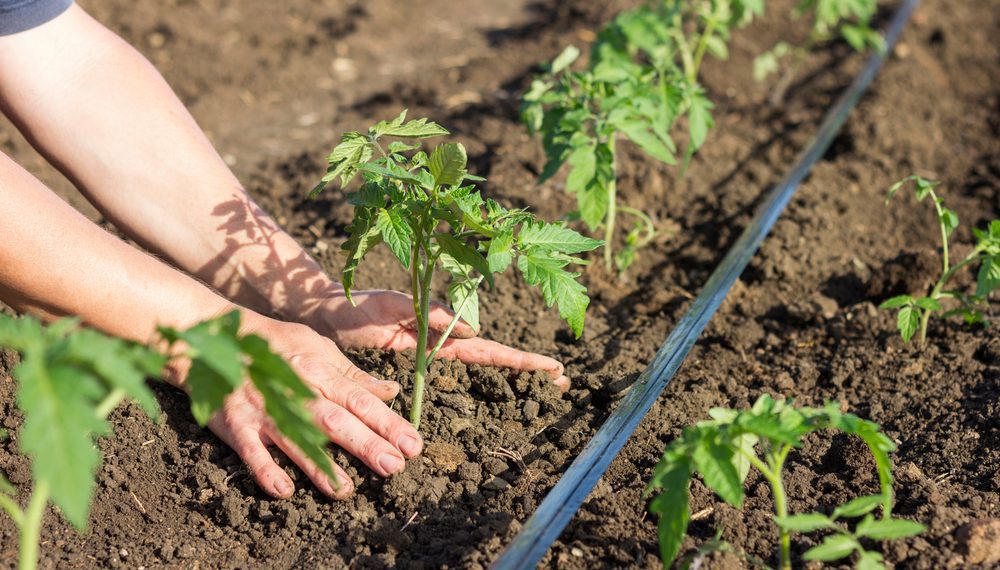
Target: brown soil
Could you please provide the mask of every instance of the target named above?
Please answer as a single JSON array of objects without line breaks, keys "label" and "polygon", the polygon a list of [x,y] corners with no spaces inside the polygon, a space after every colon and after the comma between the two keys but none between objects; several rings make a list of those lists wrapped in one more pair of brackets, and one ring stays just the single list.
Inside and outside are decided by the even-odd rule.
[{"label": "brown soil", "polygon": [[[717,126],[684,180],[627,148],[621,190],[627,203],[650,211],[677,235],[644,252],[625,281],[611,279],[595,264],[585,274],[594,297],[584,338],[575,342],[537,294],[511,275],[498,280],[496,291],[484,295],[484,336],[561,358],[576,383],[562,398],[538,377],[437,362],[424,424],[427,452],[392,480],[381,480],[351,462],[359,493],[339,504],[321,497],[292,466],[299,489],[292,500],[275,502],[260,492],[234,452],[193,423],[182,395],[158,386],[164,421],[154,424],[132,405],[114,413],[115,435],[102,443],[105,456],[89,530],[80,536],[51,511],[45,520],[42,567],[483,567],[496,557],[626,391],[745,224],[761,193],[780,177],[862,61],[839,45],[814,55],[781,109],[766,105],[767,87],[751,81],[749,61],[790,29],[786,0],[773,5],[767,19],[736,35],[731,61],[707,65],[707,83],[717,104]],[[937,248],[930,210],[906,198],[884,208],[884,188],[915,170],[944,181],[943,196],[967,225],[956,236],[960,244],[971,243],[969,228],[1000,215],[998,132],[998,0],[979,5],[928,0],[904,35],[903,42],[824,159],[814,170],[670,386],[544,561],[545,567],[657,567],[655,523],[639,496],[665,444],[714,405],[746,407],[762,392],[792,396],[805,405],[833,399],[880,423],[897,442],[898,513],[929,525],[926,535],[885,546],[886,560],[901,568],[969,568],[956,531],[967,522],[998,517],[1000,474],[1000,342],[995,331],[935,321],[925,351],[902,344],[894,333],[893,316],[874,308],[884,297],[924,288]],[[572,204],[557,181],[536,189],[532,182],[543,157],[516,121],[517,96],[538,60],[549,58],[568,42],[578,42],[628,2],[540,1],[293,2],[174,1],[169,8],[111,0],[83,5],[146,53],[165,73],[253,194],[334,273],[350,210],[335,192],[310,204],[302,201],[339,133],[408,108],[446,124],[469,149],[475,173],[489,177],[485,192],[552,219]],[[787,484],[793,512],[824,509],[877,487],[865,450],[847,438],[820,434],[791,458]],[[725,506],[696,482],[692,507],[710,513],[693,523],[687,549],[721,531],[740,550],[772,562],[776,543],[766,485],[751,477],[749,499],[741,512]],[[11,439],[0,444],[0,468],[25,491],[30,480],[27,460],[15,452],[18,425],[7,360],[0,360],[0,400]],[[1,124],[0,147],[76,203],[81,200],[36,157],[8,124]],[[406,288],[406,279],[384,252],[372,257],[359,276],[361,286]],[[408,378],[409,356],[366,352],[353,355],[364,368],[385,377]],[[0,565],[16,561],[15,527],[5,517],[0,522]],[[794,541],[796,554],[815,544],[813,536]],[[741,567],[739,558],[713,560],[722,567]]]}]

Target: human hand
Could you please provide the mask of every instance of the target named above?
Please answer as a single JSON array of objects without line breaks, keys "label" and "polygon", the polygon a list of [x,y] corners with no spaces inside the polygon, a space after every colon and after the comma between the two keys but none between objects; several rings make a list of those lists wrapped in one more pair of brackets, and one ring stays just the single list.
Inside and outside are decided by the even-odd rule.
[{"label": "human hand", "polygon": [[[257,316],[249,319],[241,332],[257,334],[268,340],[272,350],[285,358],[302,379],[317,395],[309,405],[318,425],[332,442],[359,459],[380,476],[388,476],[403,470],[406,458],[416,457],[422,450],[422,440],[416,430],[382,401],[394,399],[400,388],[396,382],[377,380],[356,367],[344,356],[333,342],[303,325],[286,323]],[[209,427],[243,459],[259,486],[273,497],[286,498],[293,494],[294,486],[287,474],[276,464],[268,448],[273,445],[282,450],[324,494],[340,499],[348,497],[355,489],[352,480],[340,466],[332,465],[340,485],[337,489],[326,475],[291,442],[278,431],[265,411],[262,395],[248,382],[225,399],[222,409],[209,421]],[[184,370],[175,370],[175,376],[184,376]]]},{"label": "human hand", "polygon": [[[340,347],[369,348],[398,351],[415,348],[417,339],[416,322],[412,298],[400,292],[385,290],[360,290],[351,292],[357,306],[353,306],[341,292],[330,297],[314,309],[308,322],[313,329],[330,338]],[[512,348],[500,343],[476,337],[476,331],[464,321],[459,321],[437,356],[460,360],[466,363],[500,367],[523,371],[543,370],[551,377],[554,384],[564,391],[569,388],[570,382],[561,363],[549,357]],[[445,330],[453,318],[453,313],[440,303],[432,303],[429,319],[429,326],[432,336]]]}]

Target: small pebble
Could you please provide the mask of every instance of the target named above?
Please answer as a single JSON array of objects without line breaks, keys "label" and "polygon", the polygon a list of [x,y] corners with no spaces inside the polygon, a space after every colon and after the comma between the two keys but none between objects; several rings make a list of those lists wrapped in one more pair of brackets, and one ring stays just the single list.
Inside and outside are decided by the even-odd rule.
[{"label": "small pebble", "polygon": [[524,402],[522,410],[525,419],[529,421],[534,420],[538,416],[540,409],[540,404],[533,400],[528,400]]},{"label": "small pebble", "polygon": [[500,477],[494,477],[483,484],[483,488],[489,490],[493,490],[497,491],[502,490],[510,486],[510,483],[506,480]]}]

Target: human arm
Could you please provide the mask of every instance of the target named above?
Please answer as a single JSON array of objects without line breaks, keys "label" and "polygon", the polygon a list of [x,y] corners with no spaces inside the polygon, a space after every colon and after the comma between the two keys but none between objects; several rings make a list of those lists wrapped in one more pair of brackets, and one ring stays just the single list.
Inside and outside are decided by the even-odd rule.
[{"label": "human arm", "polygon": [[[156,325],[182,328],[231,310],[234,306],[201,283],[125,243],[88,221],[6,156],[0,155],[0,299],[18,310],[51,319],[69,315],[79,316],[85,323],[107,333],[145,343],[156,341]],[[353,366],[332,342],[303,325],[280,322],[243,309],[244,333],[256,333],[268,340],[273,350],[285,357],[317,395],[311,406],[320,426],[333,442],[357,457],[382,476],[402,470],[404,458],[419,454],[421,439],[413,428],[380,400],[393,398],[399,390],[397,383],[378,381]],[[243,458],[259,484],[267,493],[284,498],[293,492],[292,482],[272,458],[266,447],[275,444],[303,469],[323,492],[342,498],[354,489],[344,470],[333,467],[343,485],[337,492],[326,478],[304,455],[283,439],[265,415],[259,394],[247,384],[227,399],[222,410],[210,421],[210,427]],[[183,389],[186,365],[175,359],[166,379]]]},{"label": "human arm", "polygon": [[[361,301],[361,309],[354,309],[317,263],[248,196],[176,96],[152,65],[128,44],[88,16],[80,7],[76,6],[42,27],[0,40],[0,105],[45,155],[75,182],[104,215],[125,233],[240,304],[287,320],[306,324],[344,347],[368,347],[399,350],[415,348],[414,315],[410,298],[387,290],[354,295]],[[562,389],[569,386],[561,364],[553,359],[475,337],[475,331],[461,323],[439,354],[469,362],[526,370],[545,370]],[[452,317],[439,306],[431,317],[432,328],[443,331]]]}]

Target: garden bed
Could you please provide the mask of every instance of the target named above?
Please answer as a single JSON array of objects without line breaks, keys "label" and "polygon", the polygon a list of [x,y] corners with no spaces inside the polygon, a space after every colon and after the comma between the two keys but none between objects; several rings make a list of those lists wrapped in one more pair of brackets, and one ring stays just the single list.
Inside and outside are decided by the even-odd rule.
[{"label": "garden bed", "polygon": [[[623,282],[611,277],[596,263],[584,273],[593,298],[583,339],[576,342],[536,293],[508,275],[483,297],[484,336],[562,359],[575,385],[561,398],[540,378],[451,363],[436,363],[423,423],[427,452],[390,481],[382,480],[351,463],[359,493],[341,504],[327,501],[292,467],[299,490],[291,501],[273,501],[260,492],[236,455],[192,421],[184,398],[166,387],[158,390],[166,421],[156,425],[130,405],[114,414],[115,435],[103,443],[105,458],[89,532],[81,536],[54,515],[45,519],[42,567],[144,566],[259,567],[483,567],[498,555],[635,379],[742,228],[763,191],[777,181],[863,60],[836,45],[811,57],[783,107],[768,106],[766,87],[750,79],[750,61],[788,29],[787,2],[769,5],[769,17],[736,35],[731,61],[706,64],[707,84],[717,103],[717,126],[683,181],[630,148],[624,155],[620,191],[626,203],[652,212],[677,234],[644,251]],[[671,384],[543,563],[551,567],[657,567],[655,523],[639,496],[665,444],[713,406],[746,407],[762,392],[792,396],[805,405],[836,398],[854,412],[879,422],[897,442],[898,513],[929,525],[927,534],[888,546],[886,560],[904,568],[968,567],[955,531],[970,520],[997,516],[1000,480],[1000,340],[995,331],[935,322],[923,353],[896,338],[893,315],[874,308],[882,299],[927,287],[937,240],[928,208],[903,199],[892,210],[882,206],[886,187],[915,169],[944,181],[943,196],[968,228],[1000,214],[997,69],[996,12],[937,1],[925,2],[896,52],[823,160],[818,164]],[[351,211],[337,192],[303,204],[337,135],[408,107],[447,126],[469,149],[472,172],[490,178],[486,189],[509,206],[529,206],[545,218],[559,217],[573,202],[557,182],[533,185],[543,154],[516,121],[517,97],[537,61],[550,58],[567,43],[582,41],[626,3],[558,2],[414,2],[302,7],[280,15],[263,2],[185,4],[162,16],[114,0],[92,10],[161,65],[256,198],[334,273]],[[878,488],[866,450],[845,438],[815,439],[792,457],[788,487],[793,512],[822,508]],[[719,530],[745,552],[770,560],[775,544],[767,486],[752,478],[744,511],[728,508],[695,483],[690,548]],[[358,286],[405,288],[408,279],[381,250],[360,271]],[[386,378],[408,378],[410,357],[369,351],[352,355],[363,368]],[[10,440],[0,446],[0,467],[16,485],[28,483],[28,464]],[[7,429],[17,435],[8,362],[0,362],[0,392]],[[13,565],[16,556],[13,524],[0,518],[0,563]],[[3,124],[0,139],[5,151],[33,166],[25,145]],[[238,29],[230,47],[210,39]],[[268,25],[277,18],[289,25],[280,33]],[[386,32],[410,20],[408,31]],[[957,242],[972,241],[965,228]]]}]

